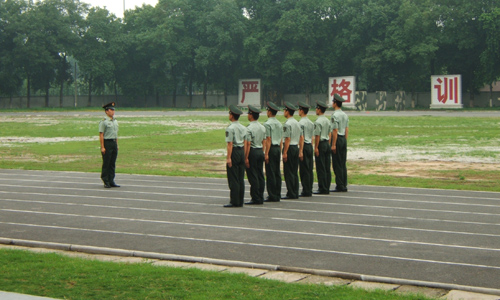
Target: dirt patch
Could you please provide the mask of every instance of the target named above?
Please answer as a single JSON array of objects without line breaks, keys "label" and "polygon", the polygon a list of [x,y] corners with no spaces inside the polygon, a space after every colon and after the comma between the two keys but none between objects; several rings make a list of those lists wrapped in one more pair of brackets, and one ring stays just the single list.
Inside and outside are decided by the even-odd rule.
[{"label": "dirt patch", "polygon": [[[500,171],[500,164],[496,163],[462,163],[451,161],[400,161],[396,162],[364,161],[357,160],[347,162],[351,167],[350,173],[366,175],[382,175],[402,177],[428,178],[445,179],[463,179],[467,176],[467,180],[482,180],[485,172],[496,172]],[[478,175],[474,173],[479,172]]]}]

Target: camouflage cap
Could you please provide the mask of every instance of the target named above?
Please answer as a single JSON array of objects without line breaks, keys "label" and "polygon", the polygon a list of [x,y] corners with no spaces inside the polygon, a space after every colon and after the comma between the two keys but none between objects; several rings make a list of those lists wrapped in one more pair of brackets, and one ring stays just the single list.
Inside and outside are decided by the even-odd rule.
[{"label": "camouflage cap", "polygon": [[249,115],[251,113],[261,113],[261,110],[258,108],[254,106],[250,105],[248,105],[248,111]]},{"label": "camouflage cap", "polygon": [[302,108],[310,108],[310,105],[309,105],[302,101],[299,101],[298,103],[299,109]]},{"label": "camouflage cap", "polygon": [[336,94],[338,93],[334,94],[334,100],[341,102],[343,102],[346,100],[338,94]]},{"label": "camouflage cap", "polygon": [[111,102],[102,106],[105,110],[110,109],[115,110],[115,102]]},{"label": "camouflage cap", "polygon": [[316,105],[317,103],[316,108],[317,108],[321,107],[326,109],[327,107],[328,109],[328,105],[322,101],[316,101]]},{"label": "camouflage cap", "polygon": [[243,113],[238,107],[234,105],[230,105],[229,107],[229,111],[233,114],[238,115],[244,114]]},{"label": "camouflage cap", "polygon": [[286,109],[290,110],[295,111],[299,109],[294,105],[291,103],[287,101],[286,103],[285,101],[285,109]]},{"label": "camouflage cap", "polygon": [[268,110],[272,110],[276,111],[276,112],[280,110],[280,109],[275,103],[271,102],[267,102],[267,108]]}]

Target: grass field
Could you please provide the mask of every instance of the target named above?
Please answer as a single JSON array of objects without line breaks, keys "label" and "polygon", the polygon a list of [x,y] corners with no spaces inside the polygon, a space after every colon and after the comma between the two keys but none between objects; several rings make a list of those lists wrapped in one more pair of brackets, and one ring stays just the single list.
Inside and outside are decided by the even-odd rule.
[{"label": "grass field", "polygon": [[[358,116],[351,116],[348,146],[348,161],[349,183],[361,185],[381,185],[492,191],[500,191],[500,152],[500,138],[498,134],[500,117],[476,118],[440,117],[423,116],[419,117],[388,117],[378,118]],[[225,154],[224,129],[229,123],[226,117],[180,117],[163,115],[147,116],[147,110],[136,116],[120,116],[119,110],[116,115],[120,125],[119,140],[119,155],[117,166],[117,173],[210,177],[225,177]],[[75,115],[47,115],[36,113],[10,115],[1,117],[0,148],[0,168],[100,172],[101,161],[98,138],[98,123],[101,117],[76,110]],[[245,114],[240,123],[248,125]],[[279,115],[278,120],[284,122],[284,117]],[[260,121],[264,122],[268,117],[263,116]],[[317,116],[310,116],[314,122]]]},{"label": "grass field", "polygon": [[368,291],[360,289],[353,289],[346,286],[333,286],[306,284],[289,284],[272,280],[260,279],[241,274],[165,267],[152,265],[148,262],[129,264],[87,260],[79,258],[73,258],[51,253],[43,254],[24,251],[0,249],[0,290],[52,297],[59,299],[85,300],[110,299],[129,300],[148,299],[251,299],[334,299],[353,300],[366,299],[423,300],[428,298],[415,295],[407,295],[386,291]]},{"label": "grass field", "polygon": [[[38,254],[22,251],[0,250],[0,290],[67,299],[425,299],[418,296],[405,296],[390,292],[370,292],[342,287],[290,284],[258,279],[242,275],[156,267],[147,263],[130,265],[84,260],[52,254]],[[410,117],[386,117],[380,118],[351,116],[350,125],[348,167],[350,184],[403,186],[429,188],[500,191],[500,138],[499,134],[500,118]],[[119,139],[120,152],[117,164],[117,173],[210,177],[225,177],[225,157],[224,129],[229,123],[226,117],[185,117],[161,115],[149,116],[147,111],[134,116],[122,116],[116,111],[120,126]],[[89,114],[83,109],[70,114],[46,114],[42,111],[0,115],[0,168],[66,171],[100,172],[101,161],[98,138],[98,123],[104,114]],[[244,115],[240,123],[248,125]],[[281,115],[278,120],[285,122]]]}]

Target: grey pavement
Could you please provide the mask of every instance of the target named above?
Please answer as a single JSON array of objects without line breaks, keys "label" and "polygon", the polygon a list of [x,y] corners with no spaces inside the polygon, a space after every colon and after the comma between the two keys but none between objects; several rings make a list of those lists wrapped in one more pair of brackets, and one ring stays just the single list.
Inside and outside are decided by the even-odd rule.
[{"label": "grey pavement", "polygon": [[500,299],[500,234],[500,193],[365,186],[350,186],[348,193],[326,195],[255,206],[228,209],[221,206],[227,203],[229,194],[226,179],[170,177],[117,174],[117,181],[123,187],[114,189],[103,189],[98,174],[86,173],[9,170],[0,170],[0,244],[39,247],[78,252],[148,258],[169,261],[266,270],[260,277],[269,279],[292,278],[298,282],[313,281],[316,276],[349,280],[349,285],[370,288],[372,283],[385,284],[385,288],[397,291],[412,286],[446,291],[445,299]]}]

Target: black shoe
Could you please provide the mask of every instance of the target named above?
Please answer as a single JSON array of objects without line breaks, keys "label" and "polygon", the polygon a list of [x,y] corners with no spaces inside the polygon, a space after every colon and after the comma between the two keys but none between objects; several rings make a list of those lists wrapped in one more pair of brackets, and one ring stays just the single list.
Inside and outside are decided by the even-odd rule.
[{"label": "black shoe", "polygon": [[300,194],[299,197],[312,197],[312,194]]},{"label": "black shoe", "polygon": [[342,190],[334,189],[335,190],[330,190],[330,192],[344,192]]},{"label": "black shoe", "polygon": [[108,183],[104,183],[104,188],[111,188],[111,185]]},{"label": "black shoe", "polygon": [[234,207],[241,207],[243,206],[238,206],[231,204],[227,204],[223,206],[229,208]]},{"label": "black shoe", "polygon": [[256,202],[252,201],[244,203],[246,205],[262,205],[263,203]]},{"label": "black shoe", "polygon": [[110,184],[111,187],[120,187],[120,185],[117,185],[117,184],[113,182],[113,183]]},{"label": "black shoe", "polygon": [[281,197],[281,199],[299,199],[294,197],[284,196],[286,197]]},{"label": "black shoe", "polygon": [[278,202],[281,200],[272,200],[268,198],[263,201],[265,202]]},{"label": "black shoe", "polygon": [[328,192],[314,191],[313,194],[318,194],[327,195],[330,193]]}]

